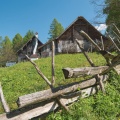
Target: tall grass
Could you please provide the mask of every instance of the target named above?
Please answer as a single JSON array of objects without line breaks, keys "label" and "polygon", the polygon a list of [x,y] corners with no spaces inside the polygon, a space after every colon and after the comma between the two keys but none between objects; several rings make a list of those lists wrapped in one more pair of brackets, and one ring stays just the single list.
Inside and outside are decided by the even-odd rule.
[{"label": "tall grass", "polygon": [[[85,99],[79,99],[78,102],[77,102],[70,106],[70,113],[65,112],[67,111],[62,110],[62,112],[51,113],[47,118],[47,120],[120,120],[120,76],[118,76],[115,72],[111,71],[109,74],[110,77],[108,82],[107,82],[105,87],[106,91],[106,94],[103,95],[103,94],[100,90],[97,94]],[[37,118],[36,120],[38,120]]]},{"label": "tall grass", "polygon": [[[5,68],[0,68],[0,81],[2,84],[4,94],[7,101],[11,109],[12,110],[17,108],[17,106],[16,101],[19,96],[42,90],[47,89],[49,88],[44,81],[37,73],[35,69],[31,63],[29,62],[22,62],[24,63],[19,63],[11,67]],[[62,54],[60,55],[56,55],[55,58],[55,72],[56,86],[57,86],[75,81],[79,81],[81,79],[73,79],[65,80],[62,72],[62,68],[69,67],[76,68],[74,67],[79,67],[90,66],[83,54]],[[35,62],[39,67],[46,77],[50,80],[51,80],[51,58],[49,57],[47,58],[43,58],[36,61]],[[94,53],[89,53],[90,58],[92,59],[96,66],[101,65],[105,65],[106,63],[104,59],[100,54]],[[91,108],[89,109],[93,110],[93,106],[89,106],[89,104],[91,104],[93,98],[88,98],[90,99],[82,100],[82,102],[85,102],[86,106],[88,102],[88,108]],[[75,111],[75,106],[80,106],[78,107],[80,109],[84,109],[79,107],[81,106],[84,107],[82,103],[80,102],[81,103],[76,103],[74,107],[72,107],[73,111]],[[0,113],[4,112],[3,111],[2,107],[0,105]],[[51,115],[50,115],[49,119],[54,119],[51,117],[55,115],[53,114]],[[57,113],[55,116],[58,114],[58,116],[62,114],[64,114],[64,112],[62,113]],[[89,116],[90,112],[92,116],[92,113],[92,112],[89,111],[88,117]],[[66,118],[59,118],[62,120],[66,119],[67,120]],[[68,115],[69,117],[73,116],[75,115]],[[87,110],[84,114],[86,113],[87,115]],[[78,116],[83,113],[78,114]],[[77,116],[77,112],[76,110],[76,114]],[[97,116],[95,115],[93,115],[93,116]],[[55,118],[56,120],[58,119],[56,118]],[[86,107],[85,109],[87,109]]]}]

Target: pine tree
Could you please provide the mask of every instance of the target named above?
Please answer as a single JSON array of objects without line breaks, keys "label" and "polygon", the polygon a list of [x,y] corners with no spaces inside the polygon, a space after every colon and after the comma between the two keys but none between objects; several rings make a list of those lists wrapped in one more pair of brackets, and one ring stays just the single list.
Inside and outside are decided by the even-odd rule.
[{"label": "pine tree", "polygon": [[4,40],[3,40],[1,44],[0,56],[1,60],[0,58],[0,63],[2,63],[2,65],[6,65],[4,64],[8,61],[16,61],[16,56],[14,51],[13,50],[13,46],[11,41],[7,35]]},{"label": "pine tree", "polygon": [[103,13],[107,15],[106,22],[107,25],[111,25],[112,23],[116,24],[119,29],[120,29],[120,0],[105,0],[105,5],[106,5],[104,9],[103,8]]},{"label": "pine tree", "polygon": [[23,39],[23,44],[24,44],[28,41],[34,36],[34,32],[30,30],[26,33],[26,34]]},{"label": "pine tree", "polygon": [[23,39],[21,35],[18,33],[17,33],[13,39],[13,47],[14,51],[18,51],[21,47],[23,43]]},{"label": "pine tree", "polygon": [[50,24],[50,29],[48,34],[50,35],[50,39],[49,37],[50,40],[54,39],[60,35],[64,30],[63,26],[57,21],[58,20],[54,18],[54,21],[53,19],[51,26]]}]

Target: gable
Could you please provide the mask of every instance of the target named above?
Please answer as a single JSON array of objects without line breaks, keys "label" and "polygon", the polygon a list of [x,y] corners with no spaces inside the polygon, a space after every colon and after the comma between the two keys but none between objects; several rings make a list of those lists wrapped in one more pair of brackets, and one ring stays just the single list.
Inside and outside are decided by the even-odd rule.
[{"label": "gable", "polygon": [[[20,48],[17,52],[18,53],[23,50],[27,48],[28,46],[32,46],[32,44],[35,38],[35,36],[33,36],[32,39],[31,39]],[[44,44],[38,39],[38,47]]]},{"label": "gable", "polygon": [[82,17],[78,17],[64,32],[56,39],[62,39],[63,40],[67,39],[71,37],[73,40],[73,36],[75,38],[82,39],[84,38],[80,35],[80,31],[82,30],[88,34],[93,40],[98,39],[99,41],[101,36],[104,38],[102,39],[106,39],[104,35],[103,35],[93,26],[84,18]]},{"label": "gable", "polygon": [[[76,38],[80,40],[86,40],[81,34],[80,36],[80,31],[82,30],[88,34],[92,39],[96,41],[96,39],[99,40],[101,40],[101,35],[102,37],[104,42],[106,42],[106,40],[108,40],[105,36],[100,33],[96,28],[87,21],[84,17],[80,16],[74,21],[74,22],[65,29],[66,30],[55,39],[52,41],[55,41],[56,45],[57,48],[57,43],[62,40],[62,41],[67,40],[75,41],[73,40],[76,39]],[[48,42],[38,48],[40,51],[43,47],[44,49],[46,45],[47,46],[48,43],[49,45],[51,41],[49,42]]]}]

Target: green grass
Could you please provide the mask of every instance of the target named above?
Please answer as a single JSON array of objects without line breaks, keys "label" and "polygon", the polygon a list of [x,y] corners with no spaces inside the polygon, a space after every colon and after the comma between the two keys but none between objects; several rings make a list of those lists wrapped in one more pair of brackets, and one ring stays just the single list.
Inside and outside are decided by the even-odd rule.
[{"label": "green grass", "polygon": [[[50,88],[38,74],[33,66],[30,62],[22,62],[24,63],[19,63],[11,67],[5,68],[0,68],[0,81],[2,85],[3,91],[6,99],[9,105],[11,110],[16,109],[17,109],[17,106],[16,101],[19,96],[31,93]],[[81,78],[65,80],[62,72],[62,68],[69,67],[73,68],[78,67],[90,66],[83,54],[62,54],[60,55],[56,55],[55,58],[55,76],[56,82],[55,86],[58,86],[62,84],[66,84],[75,81],[80,81],[81,79]],[[94,111],[94,106],[90,106],[92,105],[93,98],[92,97],[88,98],[90,99],[82,100],[83,104],[82,102],[75,103],[75,106],[71,107],[71,110],[75,111],[77,106],[79,106],[77,111],[75,113],[76,117],[77,115],[80,116],[86,114],[87,114],[87,116],[92,118],[92,116],[96,118],[97,114],[95,112],[93,116],[91,111]],[[47,58],[43,58],[36,61],[35,62],[44,74],[50,81],[51,79],[51,58],[49,57]],[[92,59],[96,66],[100,65],[104,65],[106,64],[105,60],[100,54],[94,53],[89,53],[89,57]],[[68,114],[64,112],[60,113],[59,112],[55,114],[51,114],[49,117],[49,119],[53,119],[52,117],[54,116],[55,118],[55,120],[59,120],[59,119],[55,117],[55,116],[60,117],[62,113],[64,117],[67,116],[66,115],[72,119],[73,119],[74,115],[68,115]],[[3,111],[1,104],[0,107],[0,113],[4,112]],[[63,118],[61,117],[60,120],[68,120],[66,119],[68,118]],[[83,103],[88,106],[85,108],[84,107]],[[79,114],[79,113],[80,110],[84,112]],[[86,109],[85,110],[85,113],[84,110],[82,109]],[[88,114],[86,113],[89,112]]]},{"label": "green grass", "polygon": [[110,77],[107,83],[105,88],[106,90],[106,94],[103,94],[100,90],[97,94],[90,97],[89,98],[81,99],[77,102],[70,106],[70,113],[67,113],[67,112],[63,110],[62,112],[52,113],[48,116],[47,120],[120,120],[120,76],[118,76],[115,72],[111,71],[109,74]]}]

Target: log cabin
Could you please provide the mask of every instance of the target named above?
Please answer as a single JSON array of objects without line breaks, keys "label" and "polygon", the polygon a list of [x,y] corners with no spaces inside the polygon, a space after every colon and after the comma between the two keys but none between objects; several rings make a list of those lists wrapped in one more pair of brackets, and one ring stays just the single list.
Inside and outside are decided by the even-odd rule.
[{"label": "log cabin", "polygon": [[27,60],[25,55],[29,55],[27,56],[30,57],[31,60],[35,60],[39,58],[40,56],[39,52],[38,51],[38,47],[42,46],[43,44],[38,38],[38,33],[37,33],[31,38],[33,39],[31,39],[25,44],[17,51],[18,58],[18,62],[25,61]]},{"label": "log cabin", "polygon": [[[99,44],[101,41],[101,35],[103,39],[104,44],[107,40],[107,38],[103,35],[93,26],[84,18],[85,17],[80,16],[70,25],[69,25],[63,33],[53,40],[55,44],[55,54],[64,53],[74,53],[81,52],[81,51],[78,46],[75,40],[76,39],[78,39],[81,45],[85,50],[86,51],[91,52],[95,50],[93,45],[85,38],[81,35],[80,36],[80,31],[82,30],[88,34],[95,42]],[[51,56],[52,45],[50,44],[53,42],[49,41],[48,42],[38,48],[39,52],[40,50],[41,57],[46,57]]]}]

